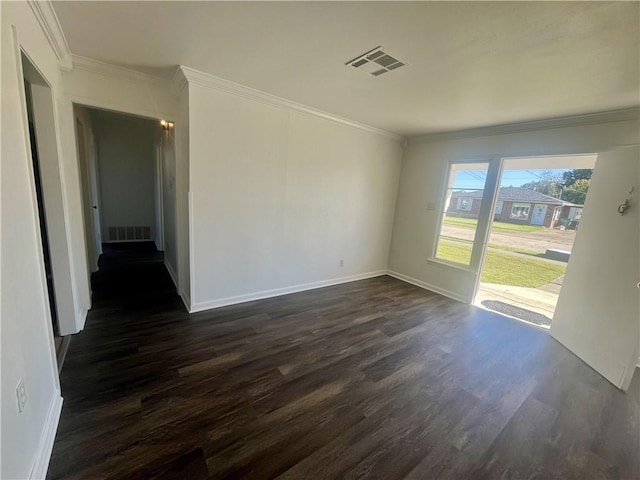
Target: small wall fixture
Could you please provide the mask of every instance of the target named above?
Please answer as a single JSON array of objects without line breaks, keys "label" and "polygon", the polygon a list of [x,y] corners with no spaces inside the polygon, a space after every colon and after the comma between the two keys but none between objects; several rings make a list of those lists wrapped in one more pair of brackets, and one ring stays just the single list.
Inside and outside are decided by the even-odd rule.
[{"label": "small wall fixture", "polygon": [[165,130],[167,130],[173,128],[174,124],[173,122],[169,122],[165,120],[161,120],[160,123],[161,127]]},{"label": "small wall fixture", "polygon": [[[623,203],[619,205],[617,210],[620,215],[623,216],[630,206],[629,199],[628,197]],[[634,191],[634,187],[632,185],[627,191],[628,196],[631,196]]]},{"label": "small wall fixture", "polygon": [[618,206],[618,212],[621,216],[625,214],[626,211],[629,207],[629,201],[627,198],[623,203]]}]

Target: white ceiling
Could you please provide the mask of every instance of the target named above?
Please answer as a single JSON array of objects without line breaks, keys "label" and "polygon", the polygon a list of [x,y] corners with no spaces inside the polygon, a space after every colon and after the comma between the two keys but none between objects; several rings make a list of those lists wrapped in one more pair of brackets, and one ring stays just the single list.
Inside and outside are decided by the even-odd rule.
[{"label": "white ceiling", "polygon": [[[150,71],[160,70],[180,64],[347,118],[403,135],[445,131],[625,108],[640,105],[640,72],[639,2],[280,2],[126,2],[53,2],[72,53]],[[343,64],[377,45],[409,65],[376,78]]]}]

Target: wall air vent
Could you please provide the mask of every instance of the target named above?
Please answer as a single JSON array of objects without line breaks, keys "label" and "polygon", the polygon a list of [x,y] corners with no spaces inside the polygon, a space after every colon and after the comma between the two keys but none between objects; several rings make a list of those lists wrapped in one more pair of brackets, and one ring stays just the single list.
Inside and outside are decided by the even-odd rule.
[{"label": "wall air vent", "polygon": [[368,73],[374,76],[378,76],[396,69],[407,64],[400,61],[383,51],[383,47],[379,46],[349,61],[345,65],[359,69]]}]

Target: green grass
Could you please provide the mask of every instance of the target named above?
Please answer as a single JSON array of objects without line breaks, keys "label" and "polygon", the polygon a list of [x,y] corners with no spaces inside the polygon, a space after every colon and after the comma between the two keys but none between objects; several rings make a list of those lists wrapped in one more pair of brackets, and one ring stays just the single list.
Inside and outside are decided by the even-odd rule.
[{"label": "green grass", "polygon": [[[505,253],[488,250],[486,256],[481,280],[486,283],[499,284],[532,288],[536,288],[549,283],[565,273],[566,266],[541,260],[526,258]],[[471,257],[471,245],[444,240],[440,240],[438,247],[437,258],[468,265]]]},{"label": "green grass", "polygon": [[471,257],[472,249],[471,245],[454,242],[440,239],[438,246],[436,257],[440,259],[462,264],[469,265]]},{"label": "green grass", "polygon": [[537,256],[542,254],[542,252],[516,247],[507,246],[499,244],[489,243],[488,247],[501,250],[518,253],[522,254],[529,255]]},{"label": "green grass", "polygon": [[[494,221],[492,225],[492,232],[504,233],[523,232],[532,232],[544,230],[544,227],[524,224],[516,224]],[[477,219],[457,217],[445,216],[444,221],[445,225],[464,228],[475,229],[477,225]]]}]

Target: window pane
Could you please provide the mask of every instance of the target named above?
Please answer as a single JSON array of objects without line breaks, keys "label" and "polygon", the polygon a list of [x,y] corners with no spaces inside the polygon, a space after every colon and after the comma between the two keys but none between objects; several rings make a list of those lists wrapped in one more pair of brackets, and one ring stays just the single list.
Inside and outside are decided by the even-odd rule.
[{"label": "window pane", "polygon": [[438,246],[436,257],[445,260],[466,265],[470,265],[473,242],[466,242],[451,238],[440,236]]},{"label": "window pane", "polygon": [[527,220],[528,218],[531,205],[529,204],[513,204],[511,211],[510,218],[520,220]]},{"label": "window pane", "polygon": [[442,204],[444,208],[442,212],[442,223],[440,227],[436,252],[436,258],[464,265],[470,265],[474,238],[485,185],[488,167],[488,163],[459,163],[451,165],[447,181],[447,186]]}]

